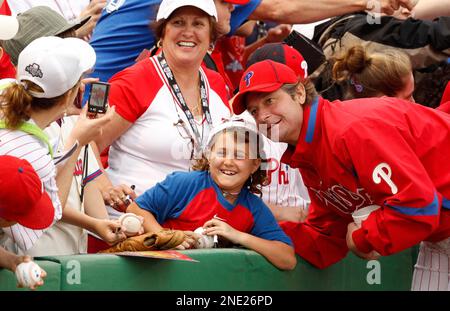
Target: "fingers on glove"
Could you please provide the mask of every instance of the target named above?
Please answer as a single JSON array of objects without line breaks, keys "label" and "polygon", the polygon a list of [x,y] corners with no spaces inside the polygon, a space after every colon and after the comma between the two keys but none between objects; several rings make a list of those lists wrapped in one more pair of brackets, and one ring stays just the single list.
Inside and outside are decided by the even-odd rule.
[{"label": "fingers on glove", "polygon": [[175,247],[175,249],[181,250],[185,250],[190,248],[189,242],[188,244],[186,241],[183,241],[182,243]]},{"label": "fingers on glove", "polygon": [[[179,230],[166,230],[162,232],[162,233],[164,240],[164,242],[160,244],[158,248],[161,249],[172,249],[179,245],[185,241],[185,236],[183,232]],[[186,244],[187,248],[189,248],[188,244],[187,246]]]}]

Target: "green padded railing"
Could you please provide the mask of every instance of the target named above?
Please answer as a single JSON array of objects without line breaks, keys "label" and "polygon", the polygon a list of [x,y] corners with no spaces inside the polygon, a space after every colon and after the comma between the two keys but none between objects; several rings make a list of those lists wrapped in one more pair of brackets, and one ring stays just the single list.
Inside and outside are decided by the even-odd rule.
[{"label": "green padded railing", "polygon": [[[252,251],[236,248],[230,249],[188,250],[182,252],[199,262],[191,262],[97,254],[89,255],[43,257],[35,260],[47,271],[48,276],[42,290],[83,291],[114,291],[118,290],[125,291],[149,290],[156,291],[184,291],[189,290],[212,291],[235,291],[252,290],[256,291],[325,290],[349,291],[354,290],[372,291],[385,290],[409,290],[411,282],[417,248],[412,248],[395,255],[382,258],[378,261],[368,262],[350,254],[342,261],[324,270],[317,269],[298,257],[297,267],[292,271],[280,271],[272,265],[263,257]],[[0,290],[15,290],[15,276],[3,268],[0,272]]]},{"label": "green padded railing", "polygon": [[[44,285],[39,290],[52,291],[61,291],[61,265],[58,263],[49,261],[41,260],[35,260],[47,273]],[[0,268],[0,291],[11,291],[15,290],[22,291],[27,291],[30,289],[20,289],[16,287],[17,283],[16,278],[14,274],[8,270]]]}]

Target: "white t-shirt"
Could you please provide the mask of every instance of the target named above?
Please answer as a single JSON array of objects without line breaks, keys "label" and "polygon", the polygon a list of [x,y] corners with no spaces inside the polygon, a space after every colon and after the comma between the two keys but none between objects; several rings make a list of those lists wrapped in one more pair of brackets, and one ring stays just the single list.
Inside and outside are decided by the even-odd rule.
[{"label": "white t-shirt", "polygon": [[6,0],[11,10],[12,15],[16,15],[24,12],[35,6],[45,6],[49,7],[60,14],[65,17],[66,20],[71,21],[77,19],[80,14],[89,4],[90,0]]}]

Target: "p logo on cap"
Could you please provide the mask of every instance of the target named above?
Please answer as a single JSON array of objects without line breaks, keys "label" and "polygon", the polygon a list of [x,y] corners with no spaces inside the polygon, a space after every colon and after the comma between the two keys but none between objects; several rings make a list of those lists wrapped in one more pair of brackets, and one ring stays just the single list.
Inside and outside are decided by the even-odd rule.
[{"label": "p logo on cap", "polygon": [[249,85],[250,87],[250,80],[253,76],[254,75],[253,71],[248,72],[244,77],[244,79],[246,83],[247,88]]},{"label": "p logo on cap", "polygon": [[285,84],[293,84],[299,81],[298,75],[289,67],[283,64],[269,60],[263,60],[265,61],[258,62],[249,67],[244,73],[239,88],[239,92],[233,100],[232,107],[234,113],[239,114],[246,110],[246,106],[247,106],[245,94],[253,92],[268,93],[276,91]]}]

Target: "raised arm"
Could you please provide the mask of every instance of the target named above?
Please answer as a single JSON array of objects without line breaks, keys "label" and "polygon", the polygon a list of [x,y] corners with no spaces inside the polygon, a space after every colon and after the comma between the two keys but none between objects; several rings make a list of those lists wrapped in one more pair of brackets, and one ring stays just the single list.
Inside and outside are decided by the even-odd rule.
[{"label": "raised arm", "polygon": [[444,16],[450,16],[450,0],[421,0],[415,7],[413,11],[414,17],[418,19],[433,19],[437,17]]},{"label": "raised arm", "polygon": [[318,0],[314,1],[306,0],[262,0],[260,4],[251,15],[249,19],[262,20],[269,20],[281,23],[295,24],[315,22],[327,18],[354,12],[363,11],[372,7],[381,8],[381,13],[392,14],[401,6],[405,7],[411,10],[413,9],[418,0]]}]

